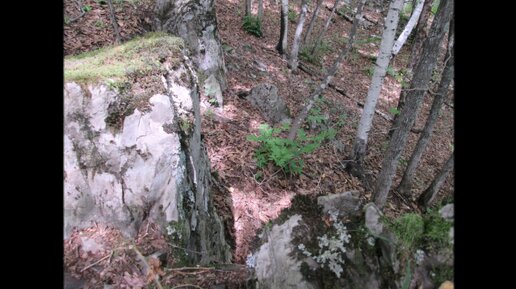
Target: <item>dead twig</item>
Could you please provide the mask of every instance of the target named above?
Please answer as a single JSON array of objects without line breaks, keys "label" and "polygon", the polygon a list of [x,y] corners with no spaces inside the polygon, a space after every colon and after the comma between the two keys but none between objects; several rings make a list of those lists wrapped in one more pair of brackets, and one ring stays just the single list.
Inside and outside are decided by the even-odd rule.
[{"label": "dead twig", "polygon": [[76,21],[85,15],[86,13],[83,8],[82,1],[80,0],[76,0],[75,2],[77,5],[78,10],[82,13],[78,16],[69,20],[67,24],[69,24]]},{"label": "dead twig", "polygon": [[191,270],[212,270],[216,268],[214,267],[181,267],[179,268],[169,268],[165,270],[170,271],[174,271]]},{"label": "dead twig", "polygon": [[80,271],[81,272],[82,272],[90,268],[103,261],[104,260],[108,259],[109,258],[113,255],[114,251],[113,249],[110,253],[97,261],[87,266]]},{"label": "dead twig", "polygon": [[189,286],[197,288],[203,289],[205,288],[192,284],[181,284],[183,285],[180,285],[176,286],[170,288],[172,289],[187,287],[191,287]]}]

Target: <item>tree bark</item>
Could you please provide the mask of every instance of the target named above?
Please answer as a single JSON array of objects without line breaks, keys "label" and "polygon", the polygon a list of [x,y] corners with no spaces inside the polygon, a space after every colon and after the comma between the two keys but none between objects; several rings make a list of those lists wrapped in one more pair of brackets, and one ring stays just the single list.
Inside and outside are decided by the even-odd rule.
[{"label": "tree bark", "polygon": [[348,170],[354,175],[363,180],[363,163],[366,152],[369,132],[371,128],[376,104],[381,90],[388,66],[390,60],[392,56],[391,52],[399,19],[399,13],[403,4],[403,0],[394,0],[391,5],[385,23],[385,28],[383,32],[379,55],[378,55],[375,68],[360,121],[353,148],[352,159],[353,161],[349,163]]},{"label": "tree bark", "polygon": [[[424,4],[423,3],[423,8],[416,26],[416,35],[414,43],[412,47],[412,51],[408,62],[407,71],[404,77],[404,81],[409,82],[412,77],[412,73],[415,67],[417,59],[419,59],[422,46],[424,39],[426,39],[428,32],[428,26],[427,24],[429,16],[431,12],[432,0],[426,0]],[[401,111],[405,102],[405,93],[401,93],[397,106],[397,111]],[[391,129],[389,132],[389,137],[391,137],[393,132]],[[399,115],[395,115],[394,119],[395,121]]]},{"label": "tree bark", "polygon": [[244,1],[245,7],[245,16],[251,16],[252,14],[252,0],[244,0],[245,2]]},{"label": "tree bark", "polygon": [[263,16],[263,0],[258,0],[258,17],[260,21],[260,23],[261,23]]},{"label": "tree bark", "polygon": [[[405,43],[417,22],[422,11],[425,0],[423,0],[419,0],[419,2],[413,11],[411,17],[406,25],[404,29],[394,44],[392,51],[392,55],[397,55],[404,44]],[[426,0],[427,1],[432,1],[430,0]]]},{"label": "tree bark", "polygon": [[117,45],[121,43],[121,38],[118,26],[118,22],[117,24],[114,8],[112,2],[112,0],[108,0],[108,3],[110,11],[110,16],[112,23],[115,35]]},{"label": "tree bark", "polygon": [[418,199],[418,205],[423,209],[427,207],[432,204],[447,176],[453,167],[454,161],[454,154],[453,152],[446,162],[441,170],[426,190],[422,193]]},{"label": "tree bark", "polygon": [[281,21],[280,38],[278,43],[276,47],[276,50],[282,55],[286,54],[287,50],[288,38],[288,0],[281,0]]},{"label": "tree bark", "polygon": [[423,43],[426,38],[428,34],[428,20],[431,13],[432,0],[426,0],[423,6],[423,8],[416,26],[416,36],[414,41],[414,45],[413,45],[408,67],[411,72],[415,68],[416,62],[419,58]]},{"label": "tree bark", "polygon": [[321,5],[323,1],[324,0],[318,0],[314,12],[310,21],[309,26],[307,30],[303,39],[303,44],[306,45],[306,42],[308,38],[312,31],[320,10]]},{"label": "tree bark", "polygon": [[340,0],[335,0],[335,2],[332,10],[331,13],[326,22],[322,32],[319,35],[311,51],[312,56],[314,54],[316,50],[323,38],[328,28],[332,18],[335,13],[337,6]]},{"label": "tree bark", "polygon": [[[156,0],[156,5],[154,9],[155,15],[154,29],[158,31],[164,31],[170,34],[181,37],[191,52],[192,58],[197,69],[203,72],[207,80],[212,75],[214,75],[223,92],[227,87],[226,72],[224,57],[217,28],[217,21],[214,4],[215,0]],[[218,105],[223,106],[222,101]],[[201,82],[201,87],[205,84]]]},{"label": "tree bark", "polygon": [[289,68],[291,68],[292,72],[295,73],[297,72],[298,60],[298,54],[301,40],[301,36],[306,16],[308,0],[302,0],[301,5],[301,12],[299,16],[298,23],[297,27],[295,32],[294,39],[290,56],[290,60],[288,64]]},{"label": "tree bark", "polygon": [[379,174],[373,195],[375,204],[379,207],[384,207],[392,184],[392,180],[395,174],[399,158],[405,146],[409,132],[412,127],[419,112],[425,92],[428,90],[427,85],[428,85],[437,60],[439,50],[439,46],[445,34],[445,26],[451,20],[453,12],[453,4],[454,0],[441,0],[439,9],[432,25],[429,37],[425,41],[423,47],[422,56],[416,67],[413,78],[410,85],[410,89],[407,94],[406,103],[395,123],[393,124],[396,128],[391,139],[382,164],[382,170]]},{"label": "tree bark", "polygon": [[324,90],[328,85],[339,69],[342,62],[352,48],[357,28],[362,12],[364,4],[368,0],[361,0],[358,5],[357,10],[350,33],[350,39],[348,43],[342,50],[338,58],[337,58],[324,79],[321,83],[315,90],[309,98],[308,102],[292,123],[292,126],[289,132],[288,137],[289,140],[294,140],[301,125],[307,116],[309,111],[313,106],[317,98]]},{"label": "tree bark", "polygon": [[403,195],[409,197],[411,194],[412,185],[414,174],[432,134],[434,126],[437,121],[440,110],[447,96],[448,90],[453,78],[454,68],[453,41],[453,33],[450,33],[448,44],[447,62],[446,62],[445,67],[442,73],[441,80],[436,94],[435,95],[431,109],[424,128],[408,164],[400,184],[397,190]]}]

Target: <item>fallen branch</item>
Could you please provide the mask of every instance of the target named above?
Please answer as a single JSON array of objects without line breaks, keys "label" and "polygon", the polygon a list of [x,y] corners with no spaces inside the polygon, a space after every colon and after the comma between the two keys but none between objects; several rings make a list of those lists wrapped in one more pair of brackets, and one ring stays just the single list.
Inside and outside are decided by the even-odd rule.
[{"label": "fallen branch", "polygon": [[205,288],[196,285],[190,284],[181,284],[183,285],[174,286],[176,287],[171,287],[171,289],[181,288],[186,287],[191,287],[189,286],[193,287],[203,289]]},{"label": "fallen branch", "polygon": [[365,14],[363,15],[364,17],[364,19],[376,25],[378,24],[378,21],[371,19]]},{"label": "fallen branch", "polygon": [[113,255],[114,251],[113,249],[110,254],[107,255],[95,262],[87,266],[80,271],[81,272],[82,272],[90,268],[103,261],[104,260],[105,260],[109,258]]},{"label": "fallen branch", "polygon": [[446,102],[444,102],[445,105],[453,109],[454,109],[454,106]]},{"label": "fallen branch", "polygon": [[[340,94],[350,99],[354,99],[347,94],[344,89],[340,88],[335,85],[329,82],[328,87],[329,87],[333,89]],[[314,72],[302,62],[299,62],[299,68],[303,71],[312,76],[317,77],[316,73]],[[386,120],[391,122],[394,120],[391,116],[376,109],[375,108],[375,113],[377,114]],[[422,131],[421,129],[417,129],[413,128],[410,132],[417,133],[421,133]],[[363,108],[364,107],[364,103],[355,100],[355,101],[358,106]]]},{"label": "fallen branch", "polygon": [[78,9],[81,13],[80,15],[76,17],[69,20],[67,24],[69,24],[76,21],[85,15],[86,13],[83,9],[82,1],[80,0],[76,0],[78,1],[75,1],[78,7]]},{"label": "fallen branch", "polygon": [[[337,14],[342,17],[346,20],[351,23],[353,23],[353,18],[346,15],[342,12],[336,9],[335,12]],[[330,7],[326,5],[325,7],[329,10],[331,11],[333,10],[333,6],[331,9]]]},{"label": "fallen branch", "polygon": [[175,271],[192,270],[212,270],[216,268],[214,267],[183,267],[179,268],[167,268],[166,271]]},{"label": "fallen branch", "polygon": [[[340,88],[335,85],[329,82],[328,87],[329,87],[333,89],[337,92],[346,97],[350,99],[354,99],[348,95],[345,91],[344,89]],[[300,62],[299,64],[299,68],[312,76],[317,77],[316,73],[314,73],[311,69],[307,67],[304,63]],[[378,110],[375,110],[375,114],[376,113],[385,119],[392,122],[392,118],[388,115]],[[365,104],[359,101],[356,101],[356,104],[361,107],[363,107],[364,105]]]}]

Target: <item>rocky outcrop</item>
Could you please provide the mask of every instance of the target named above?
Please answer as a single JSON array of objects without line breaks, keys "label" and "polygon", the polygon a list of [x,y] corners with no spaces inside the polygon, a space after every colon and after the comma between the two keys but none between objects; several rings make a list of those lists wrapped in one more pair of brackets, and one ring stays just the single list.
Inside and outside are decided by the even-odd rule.
[{"label": "rocky outcrop", "polygon": [[[224,92],[227,86],[225,77],[226,71],[223,53],[218,35],[216,14],[215,13],[214,0],[157,0],[155,10],[155,29],[158,31],[165,31],[173,35],[176,35],[184,39],[187,46],[191,50],[194,63],[201,73],[201,85],[204,86],[207,79],[213,75]],[[223,104],[220,98],[219,105]]]},{"label": "rocky outcrop", "polygon": [[283,98],[278,95],[278,90],[276,86],[272,84],[267,83],[263,83],[252,88],[249,94],[246,98],[251,104],[253,106],[259,110],[263,118],[271,124],[273,125],[285,121],[289,121],[290,112]]},{"label": "rocky outcrop", "polygon": [[293,229],[298,225],[300,220],[302,219],[300,215],[293,215],[281,225],[274,225],[269,232],[268,229],[262,236],[265,242],[260,248],[258,252],[254,255],[249,257],[248,264],[255,269],[255,274],[257,279],[256,286],[257,289],[279,288],[314,289],[313,285],[305,281],[300,271],[301,264],[302,262],[291,256],[295,249],[291,242],[291,237]]},{"label": "rocky outcrop", "polygon": [[[68,237],[73,229],[87,227],[96,222],[116,227],[128,238],[134,237],[143,221],[148,221],[159,225],[163,231],[176,235],[182,246],[199,254],[188,254],[191,263],[230,262],[230,252],[224,238],[223,226],[213,207],[210,191],[210,165],[200,134],[199,87],[192,66],[184,55],[184,48],[180,39],[166,36],[155,36],[148,39],[139,39],[90,56],[84,56],[65,60],[64,120],[64,238]],[[114,67],[126,67],[126,74],[116,74]],[[139,67],[130,67],[139,60],[148,58],[152,62],[142,61]],[[131,62],[122,63],[126,56]],[[88,73],[93,68],[97,73]]]},{"label": "rocky outcrop", "polygon": [[[268,226],[264,227],[258,246],[248,257],[248,266],[254,269],[255,288],[312,288],[316,289],[335,288],[365,289],[392,288],[401,288],[406,284],[411,288],[434,288],[443,282],[439,279],[449,275],[446,271],[453,266],[452,250],[446,247],[441,247],[436,251],[422,251],[434,247],[418,243],[423,247],[411,248],[405,247],[400,239],[399,234],[374,203],[361,205],[357,192],[345,192],[338,194],[317,197],[317,201],[304,196],[296,196],[292,201],[292,206],[281,214],[272,227]],[[441,272],[438,278],[435,272]]]}]

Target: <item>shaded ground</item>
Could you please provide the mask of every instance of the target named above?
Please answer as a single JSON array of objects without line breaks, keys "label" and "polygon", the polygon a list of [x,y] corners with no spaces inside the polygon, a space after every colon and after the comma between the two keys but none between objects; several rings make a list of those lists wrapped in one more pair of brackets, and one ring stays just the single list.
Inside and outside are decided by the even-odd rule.
[{"label": "shaded ground", "polygon": [[[287,62],[274,49],[279,37],[280,18],[279,6],[272,1],[264,1],[263,38],[256,38],[242,30],[243,2],[235,0],[217,0],[216,5],[219,32],[224,45],[228,84],[228,88],[224,95],[225,105],[222,114],[224,118],[216,117],[212,111],[205,110],[203,115],[203,131],[213,171],[219,176],[219,188],[215,192],[215,202],[223,219],[230,230],[228,235],[235,238],[234,262],[244,263],[258,229],[279,215],[281,209],[288,207],[294,194],[311,195],[325,194],[357,189],[365,201],[370,200],[372,192],[365,190],[359,180],[349,175],[343,168],[342,164],[351,150],[361,112],[356,102],[365,100],[372,73],[373,61],[366,55],[377,55],[379,42],[368,42],[373,35],[381,36],[383,24],[381,15],[366,8],[366,17],[379,22],[370,29],[359,29],[357,50],[345,61],[332,83],[344,91],[345,95],[329,88],[324,91],[324,103],[320,105],[321,113],[330,116],[329,125],[337,130],[337,138],[304,158],[305,166],[300,177],[291,178],[271,167],[263,171],[263,178],[256,179],[259,170],[252,156],[257,145],[246,140],[247,135],[257,133],[258,124],[265,122],[260,115],[248,102],[238,97],[238,92],[249,90],[259,83],[270,82],[278,86],[278,93],[286,98],[287,105],[295,116],[317,82],[316,78],[302,71],[294,75],[287,68]],[[114,44],[115,39],[107,5],[91,0],[83,0],[80,4],[91,6],[91,10],[75,21],[64,26],[65,41],[64,46],[66,55]],[[416,196],[429,184],[452,150],[453,140],[453,108],[445,105],[417,172],[413,190]],[[148,16],[151,2],[147,1],[114,1],[122,38],[126,40],[149,29],[151,20]],[[385,139],[392,123],[376,114],[370,134],[368,153],[366,157],[366,169],[374,177],[379,173],[383,154],[389,142]],[[395,73],[405,66],[411,48],[409,42],[392,62],[393,70],[385,79],[377,109],[388,116],[391,107],[396,107],[401,85]],[[335,16],[325,39],[330,51],[322,56],[322,65],[318,66],[302,61],[311,70],[322,74],[325,67],[329,67],[344,44],[352,24],[340,16]],[[413,200],[404,200],[395,193],[391,193],[385,208],[386,214],[394,216],[416,208]],[[411,152],[420,135],[412,132],[393,183],[393,189],[398,184]],[[198,276],[215,276],[211,284],[216,284],[217,270],[208,269],[197,275],[179,270],[174,274],[200,286]],[[334,0],[324,0],[314,32],[315,36],[331,12],[323,6],[332,7]],[[427,96],[415,125],[416,130],[423,127],[433,99]],[[65,0],[65,15],[72,19],[81,14],[77,7],[80,1]],[[448,178],[440,192],[439,200],[453,194],[453,172]],[[295,23],[289,22],[289,50],[292,42]],[[255,61],[265,64],[267,72],[259,71]],[[83,258],[71,239],[69,248],[77,251],[77,258]],[[76,268],[83,268],[91,263],[75,263]],[[314,9],[309,9],[307,25]],[[291,4],[293,11],[300,10]]]},{"label": "shaded ground", "polygon": [[[279,5],[273,5],[268,1],[264,1],[263,38],[257,38],[245,32],[241,27],[243,12],[240,3],[235,0],[217,1],[217,14],[221,38],[226,47],[233,48],[225,54],[229,87],[225,94],[224,115],[232,121],[219,122],[205,116],[203,126],[213,170],[217,171],[232,193],[237,248],[235,254],[235,262],[244,262],[257,229],[270,220],[278,216],[279,212],[290,204],[290,198],[296,194],[313,195],[355,190],[360,191],[364,199],[369,200],[372,192],[365,190],[360,181],[346,172],[341,163],[351,150],[362,108],[356,105],[357,101],[364,102],[370,82],[373,63],[366,55],[377,55],[379,42],[359,44],[367,41],[373,35],[381,36],[382,24],[374,26],[369,30],[359,29],[357,39],[358,47],[343,64],[332,83],[345,91],[346,97],[333,89],[326,89],[324,93],[325,104],[320,107],[323,114],[330,115],[330,125],[337,129],[337,140],[345,146],[344,152],[340,152],[336,141],[328,143],[304,159],[305,165],[302,176],[295,178],[289,178],[272,168],[265,170],[263,180],[256,181],[255,176],[258,170],[252,156],[257,145],[246,140],[247,135],[256,134],[258,125],[265,122],[256,110],[236,94],[242,90],[248,90],[261,82],[269,82],[278,86],[278,93],[284,97],[294,116],[319,80],[302,71],[295,75],[290,73],[284,60],[274,49],[279,37],[280,18]],[[442,113],[416,176],[413,192],[421,192],[431,181],[449,155],[453,141],[453,109],[443,105]],[[379,172],[383,155],[388,143],[385,137],[392,123],[375,114],[366,161],[367,168],[374,178]],[[322,57],[322,67],[301,61],[314,71],[322,73],[324,67],[330,67],[344,43],[344,39],[352,24],[340,16],[335,16],[325,39],[332,51]],[[385,80],[377,107],[379,111],[389,115],[389,109],[396,106],[402,85],[389,73]],[[395,193],[390,195],[385,211],[389,215],[398,215],[404,211],[416,209],[413,200],[403,200]],[[420,134],[411,133],[392,187],[398,184]],[[394,71],[403,69],[412,48],[407,44],[393,62]],[[427,96],[414,128],[419,129],[423,127],[433,99]],[[453,173],[442,187],[440,198],[453,193]],[[328,9],[322,8],[314,33],[323,26],[330,13]],[[382,16],[366,8],[366,18],[381,21]],[[267,67],[267,73],[259,72],[253,61],[264,63]],[[289,22],[289,50],[293,39],[294,23]],[[331,8],[334,2],[327,0],[322,4]],[[341,120],[345,120],[342,126],[335,125]],[[291,5],[296,12],[300,9]]]}]

